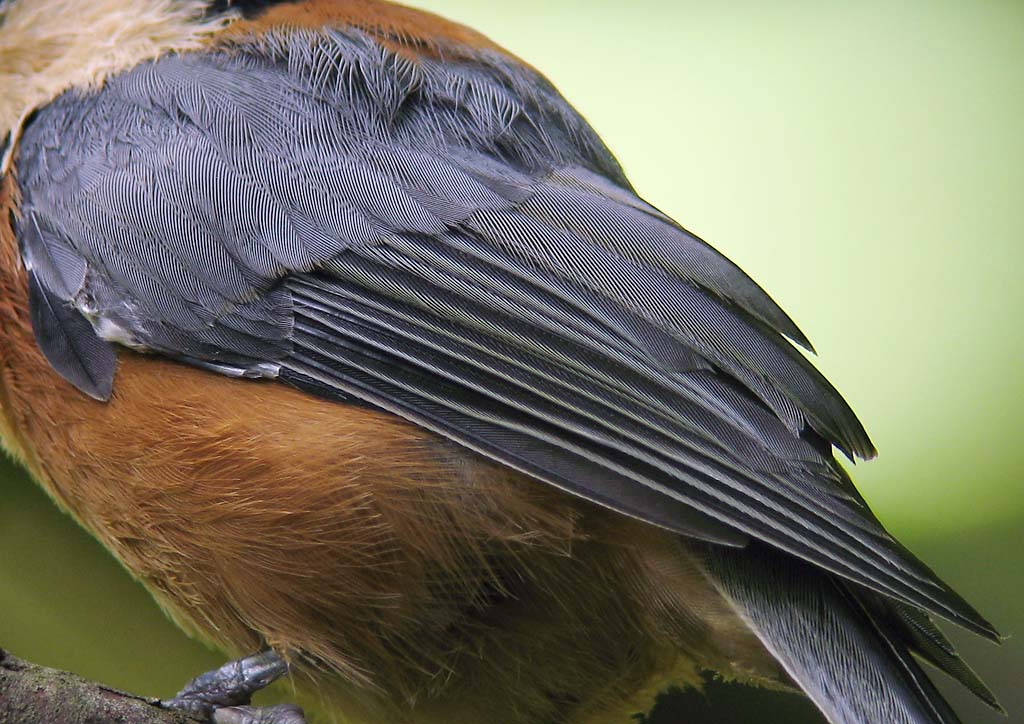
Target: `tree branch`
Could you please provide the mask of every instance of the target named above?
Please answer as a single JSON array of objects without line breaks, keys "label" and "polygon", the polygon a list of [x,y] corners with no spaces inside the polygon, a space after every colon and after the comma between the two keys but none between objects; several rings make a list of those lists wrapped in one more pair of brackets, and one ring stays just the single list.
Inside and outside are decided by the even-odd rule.
[{"label": "tree branch", "polygon": [[39,666],[23,661],[0,649],[0,724],[206,724],[200,720],[181,712],[164,709],[158,706],[158,700],[145,698],[119,691],[95,682],[91,682],[71,673]]}]

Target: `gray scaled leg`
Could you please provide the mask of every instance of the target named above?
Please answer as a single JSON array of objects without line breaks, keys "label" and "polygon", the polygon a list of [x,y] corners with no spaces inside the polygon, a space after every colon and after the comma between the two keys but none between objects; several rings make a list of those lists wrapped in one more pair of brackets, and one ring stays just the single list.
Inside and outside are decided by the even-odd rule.
[{"label": "gray scaled leg", "polygon": [[166,708],[177,709],[208,718],[216,724],[306,724],[301,708],[291,705],[282,705],[262,708],[248,706],[254,694],[288,673],[287,663],[274,651],[265,651],[239,660],[230,662],[216,670],[204,673],[192,680],[174,698],[160,702]]},{"label": "gray scaled leg", "polygon": [[306,724],[302,709],[293,705],[279,705],[268,707],[254,707],[248,706],[219,708],[214,711],[213,718],[214,724]]}]

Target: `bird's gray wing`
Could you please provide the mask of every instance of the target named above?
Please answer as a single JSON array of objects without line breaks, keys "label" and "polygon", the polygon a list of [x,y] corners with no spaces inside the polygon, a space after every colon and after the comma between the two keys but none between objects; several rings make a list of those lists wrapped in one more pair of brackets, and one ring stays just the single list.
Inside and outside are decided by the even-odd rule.
[{"label": "bird's gray wing", "polygon": [[23,135],[18,165],[24,205],[18,227],[33,284],[66,307],[40,318],[39,343],[70,382],[101,398],[113,373],[107,342],[139,347],[232,374],[271,377],[330,398],[362,401],[393,412],[516,469],[616,510],[692,536],[735,546],[756,539],[896,599],[942,615],[987,636],[996,635],[988,623],[880,527],[831,455],[833,445],[853,456],[874,454],[864,430],[840,395],[784,337],[805,341],[788,317],[736,266],[636,197],[593,132],[540,77],[502,56],[482,51],[476,60],[409,61],[356,32],[312,34],[294,32],[219,51],[162,58],[110,79],[100,91],[70,92],[39,112]]}]

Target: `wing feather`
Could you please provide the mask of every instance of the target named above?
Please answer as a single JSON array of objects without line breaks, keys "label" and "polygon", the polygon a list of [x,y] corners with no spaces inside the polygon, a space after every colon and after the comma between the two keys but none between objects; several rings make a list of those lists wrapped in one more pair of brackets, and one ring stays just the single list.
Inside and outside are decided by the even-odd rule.
[{"label": "wing feather", "polygon": [[[729,458],[741,447],[738,434],[709,428],[695,435],[679,424],[645,423],[628,396],[621,400],[608,396],[588,410],[587,395],[593,402],[596,386],[581,394],[580,384],[566,385],[568,365],[561,365],[562,379],[545,372],[548,363],[529,356],[528,333],[505,337],[506,349],[490,335],[463,326],[475,321],[492,330],[515,323],[483,307],[473,287],[464,287],[464,297],[452,292],[460,286],[421,262],[402,261],[398,252],[373,248],[338,257],[317,280],[320,295],[304,295],[295,282],[291,284],[298,316],[316,325],[297,324],[294,342],[299,349],[308,346],[326,360],[336,353],[345,364],[353,364],[351,354],[371,354],[388,372],[382,379],[442,406],[453,399],[451,389],[473,392],[474,407],[460,407],[460,413],[523,422],[560,436],[568,444],[587,449],[592,460],[602,460],[641,484],[746,533],[770,542],[885,593],[953,614],[946,589],[935,584],[931,573],[907,555],[873,520],[857,515],[855,507],[838,496],[825,502],[787,476],[760,472],[763,463]],[[409,319],[419,307],[419,326],[377,310],[397,305]],[[669,400],[671,408],[684,410],[692,406],[684,394]],[[500,359],[517,358],[528,365],[529,375]],[[562,355],[572,355],[572,346],[556,345]],[[445,434],[458,436],[454,421],[450,421]],[[617,377],[631,379],[629,370],[619,370]],[[635,378],[630,386],[643,388],[644,380]],[[811,459],[815,451],[808,445],[803,455]],[[447,327],[447,337],[430,330]],[[366,304],[381,299],[375,311]],[[351,283],[346,287],[337,284],[339,277]],[[333,346],[338,339],[346,340],[343,348]]]}]

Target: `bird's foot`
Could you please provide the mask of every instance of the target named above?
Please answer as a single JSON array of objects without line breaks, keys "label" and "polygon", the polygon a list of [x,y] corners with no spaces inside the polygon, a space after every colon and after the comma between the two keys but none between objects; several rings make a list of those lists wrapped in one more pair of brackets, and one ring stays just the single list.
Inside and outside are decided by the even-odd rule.
[{"label": "bird's foot", "polygon": [[233,707],[224,707],[214,710],[212,721],[216,724],[307,724],[302,709],[294,705],[278,705],[269,707],[253,707],[249,706]]},{"label": "bird's foot", "polygon": [[265,651],[224,665],[218,669],[201,674],[190,682],[172,699],[161,701],[162,706],[187,712],[209,718],[215,724],[306,724],[301,708],[291,705],[283,705],[268,707],[256,707],[248,706],[254,694],[288,673],[288,665],[275,651]]}]

